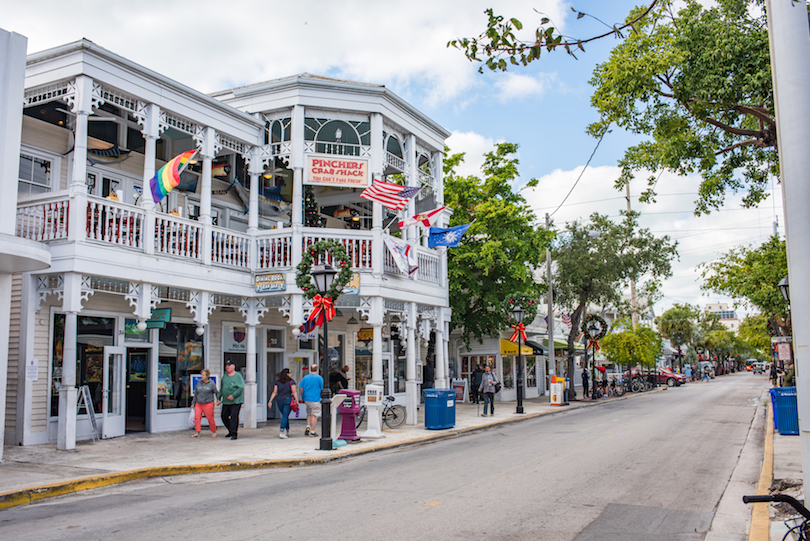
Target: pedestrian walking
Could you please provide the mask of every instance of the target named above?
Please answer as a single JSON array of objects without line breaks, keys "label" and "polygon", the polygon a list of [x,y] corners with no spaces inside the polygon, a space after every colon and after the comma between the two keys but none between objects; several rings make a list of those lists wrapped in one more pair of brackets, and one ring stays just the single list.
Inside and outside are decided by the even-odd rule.
[{"label": "pedestrian walking", "polygon": [[244,395],[245,383],[241,373],[236,372],[234,362],[228,359],[225,363],[226,374],[222,376],[220,389],[217,395],[218,399],[217,404],[222,404],[221,418],[225,427],[228,431],[227,436],[232,440],[236,440],[238,435],[239,413],[244,400]]},{"label": "pedestrian walking", "polygon": [[583,397],[586,398],[588,397],[589,389],[589,375],[587,365],[583,370],[581,377],[582,378],[583,392]]},{"label": "pedestrian walking", "polygon": [[318,372],[318,364],[312,364],[308,374],[302,378],[299,386],[301,391],[301,400],[305,403],[307,411],[307,425],[305,431],[305,436],[317,437],[318,435],[315,430],[318,418],[321,416],[321,405],[320,398],[321,392],[324,387],[324,379]]},{"label": "pedestrian walking", "polygon": [[482,416],[487,417],[487,404],[490,408],[490,415],[494,416],[494,396],[498,389],[499,383],[495,374],[491,372],[491,367],[486,364],[479,391],[483,393],[484,401],[484,407]]},{"label": "pedestrian walking", "polygon": [[703,375],[703,381],[705,382],[709,382],[710,380],[710,368],[708,365],[704,366]]},{"label": "pedestrian walking", "polygon": [[267,407],[271,407],[274,400],[276,401],[276,405],[282,414],[279,437],[283,439],[287,439],[290,433],[289,424],[289,417],[291,410],[291,406],[293,399],[297,396],[297,392],[295,382],[290,376],[290,372],[289,368],[285,368],[277,374],[277,378]]},{"label": "pedestrian walking", "polygon": [[208,421],[209,427],[212,433],[210,437],[217,437],[215,420],[214,419],[214,403],[217,392],[217,388],[215,382],[210,379],[210,369],[201,369],[201,380],[196,384],[193,397],[195,416],[195,434],[191,437],[200,437],[201,429],[201,420],[203,413]]},{"label": "pedestrian walking", "polygon": [[475,369],[472,373],[472,386],[474,402],[477,404],[481,403],[482,397],[481,393],[479,390],[484,373],[485,373],[480,364],[477,364]]}]

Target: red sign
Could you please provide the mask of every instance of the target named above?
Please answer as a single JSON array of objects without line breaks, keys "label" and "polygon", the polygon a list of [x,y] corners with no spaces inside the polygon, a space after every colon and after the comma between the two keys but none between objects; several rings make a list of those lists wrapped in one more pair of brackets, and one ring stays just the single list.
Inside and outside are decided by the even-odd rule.
[{"label": "red sign", "polygon": [[324,157],[308,156],[305,174],[304,183],[308,184],[349,188],[364,188],[369,186],[368,161],[361,159],[339,157]]}]

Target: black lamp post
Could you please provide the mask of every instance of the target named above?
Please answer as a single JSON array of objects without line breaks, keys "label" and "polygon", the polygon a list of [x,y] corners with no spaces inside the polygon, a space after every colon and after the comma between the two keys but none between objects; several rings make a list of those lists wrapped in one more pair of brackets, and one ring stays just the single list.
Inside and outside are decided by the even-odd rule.
[{"label": "black lamp post", "polygon": [[[792,336],[792,321],[790,309],[789,281],[789,277],[785,276],[779,283],[778,286],[787,304],[787,308],[788,312],[787,317],[787,325],[788,331]],[[784,364],[780,362],[780,369]],[[791,351],[792,354],[792,348]]]},{"label": "black lamp post", "polygon": [[[328,330],[327,319],[324,314],[323,323],[323,345],[321,371],[322,376],[325,382],[324,387],[321,392],[322,416],[322,423],[320,443],[320,450],[333,450],[331,434],[331,390],[328,384],[328,353],[329,349],[328,342]],[[313,267],[311,274],[319,294],[323,297],[330,288],[335,277],[338,272],[329,265],[320,265]]]},{"label": "black lamp post", "polygon": [[596,341],[596,337],[600,334],[601,330],[595,322],[591,322],[588,327],[588,333],[591,337],[592,351],[592,366],[591,370],[592,384],[591,398],[595,400],[596,394],[595,363]]},{"label": "black lamp post", "polygon": [[674,340],[678,348],[678,364],[679,372],[682,371],[681,349],[682,337],[677,335],[674,339]]},{"label": "black lamp post", "polygon": [[[517,385],[516,389],[517,393],[517,401],[516,414],[524,414],[523,401],[523,383],[522,366],[521,343],[521,331],[519,327],[516,331],[518,342],[518,348],[516,374],[517,380]],[[521,325],[525,315],[525,311],[519,303],[513,307],[512,315],[518,327]]]}]

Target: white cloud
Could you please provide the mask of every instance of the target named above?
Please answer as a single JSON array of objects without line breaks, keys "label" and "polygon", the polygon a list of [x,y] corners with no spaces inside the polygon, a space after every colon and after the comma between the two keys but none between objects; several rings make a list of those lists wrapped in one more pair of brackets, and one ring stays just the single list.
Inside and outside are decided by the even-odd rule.
[{"label": "white cloud", "polygon": [[450,149],[451,154],[465,153],[465,157],[464,161],[460,166],[456,168],[456,173],[462,176],[481,176],[481,166],[483,165],[485,153],[490,152],[494,149],[494,145],[504,140],[495,140],[473,132],[459,132],[455,131],[447,140],[447,145]]},{"label": "white cloud", "polygon": [[552,82],[556,80],[556,75],[542,73],[537,76],[526,75],[510,72],[502,75],[497,81],[495,85],[499,92],[499,98],[501,102],[508,102],[514,100],[523,100],[535,97],[538,98],[543,96]]}]

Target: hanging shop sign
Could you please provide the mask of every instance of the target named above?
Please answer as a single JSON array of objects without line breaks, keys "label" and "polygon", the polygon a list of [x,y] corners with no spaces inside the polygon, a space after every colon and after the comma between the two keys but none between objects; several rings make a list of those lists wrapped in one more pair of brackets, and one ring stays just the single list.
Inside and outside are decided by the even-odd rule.
[{"label": "hanging shop sign", "polygon": [[[518,355],[518,344],[504,339],[500,339],[500,349],[502,355]],[[529,346],[521,345],[521,355],[533,355],[533,349]]]},{"label": "hanging shop sign", "polygon": [[357,333],[357,340],[359,341],[368,342],[373,340],[373,328],[361,328]]},{"label": "hanging shop sign", "polygon": [[246,328],[244,325],[239,325],[225,324],[223,336],[223,351],[233,353],[243,353],[247,351]]},{"label": "hanging shop sign", "polygon": [[273,273],[267,274],[256,275],[254,283],[255,287],[255,292],[260,293],[286,291],[286,277],[284,273]]},{"label": "hanging shop sign", "polygon": [[342,157],[308,156],[304,179],[304,184],[350,188],[364,188],[369,187],[368,160]]},{"label": "hanging shop sign", "polygon": [[171,308],[162,308],[160,309],[153,309],[151,314],[151,318],[146,321],[147,329],[155,329],[153,328],[161,329],[165,328],[166,323],[171,322]]}]

